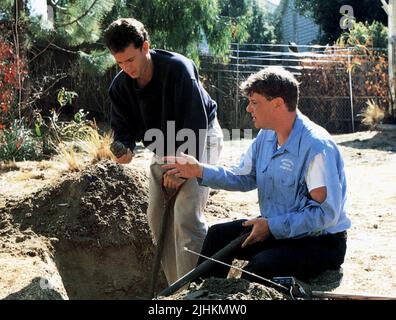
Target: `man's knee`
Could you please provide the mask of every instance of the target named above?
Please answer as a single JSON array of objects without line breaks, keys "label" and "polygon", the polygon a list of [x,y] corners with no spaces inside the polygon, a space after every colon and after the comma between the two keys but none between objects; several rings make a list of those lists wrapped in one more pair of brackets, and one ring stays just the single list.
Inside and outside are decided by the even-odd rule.
[{"label": "man's knee", "polygon": [[224,225],[220,224],[217,224],[210,226],[208,230],[208,237],[214,237],[222,234],[222,233],[224,229]]},{"label": "man's knee", "polygon": [[274,276],[277,276],[276,272],[273,267],[272,267],[268,264],[259,264],[253,260],[248,263],[243,269],[245,271],[250,272],[248,273],[242,272],[241,277],[242,278],[251,282],[262,283],[266,284],[265,283],[265,282],[262,278],[271,280]]},{"label": "man's knee", "polygon": [[205,242],[209,243],[213,246],[214,246],[222,248],[223,247],[238,236],[240,232],[238,229],[239,228],[235,229],[235,222],[229,222],[225,223],[222,223],[213,225],[209,227],[206,237]]},{"label": "man's knee", "polygon": [[[292,264],[291,261],[286,261],[289,259],[283,259],[279,255],[279,251],[272,249],[261,252],[255,255],[250,259],[248,263],[244,268],[244,270],[264,278],[269,279],[276,276],[282,276],[291,275],[287,273],[289,273]],[[259,278],[250,275],[246,273],[242,273],[242,277],[250,281],[259,282]]]}]

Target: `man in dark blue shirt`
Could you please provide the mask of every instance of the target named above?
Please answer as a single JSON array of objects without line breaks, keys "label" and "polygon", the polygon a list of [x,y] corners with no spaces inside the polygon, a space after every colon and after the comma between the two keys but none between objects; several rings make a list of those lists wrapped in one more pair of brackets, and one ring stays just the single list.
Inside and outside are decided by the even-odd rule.
[{"label": "man in dark blue shirt", "polygon": [[182,179],[166,173],[161,167],[159,161],[163,156],[179,154],[183,152],[194,156],[206,163],[216,163],[219,157],[222,141],[222,133],[216,117],[217,106],[202,86],[194,63],[189,59],[179,54],[157,49],[150,49],[148,34],[142,23],[134,19],[120,19],[113,22],[106,30],[104,36],[106,45],[122,70],[114,79],[109,89],[109,95],[112,103],[111,116],[111,125],[114,131],[114,140],[126,146],[127,152],[115,160],[119,163],[124,164],[131,162],[136,142],[140,141],[155,154],[150,169],[150,195],[148,211],[149,224],[155,239],[158,240],[164,197],[161,184],[166,188],[179,189],[173,208],[169,225],[166,234],[162,263],[168,282],[172,283],[196,266],[196,257],[184,252],[185,245],[200,250],[207,231],[207,224],[202,213],[208,196],[209,189],[198,185],[196,179]]}]

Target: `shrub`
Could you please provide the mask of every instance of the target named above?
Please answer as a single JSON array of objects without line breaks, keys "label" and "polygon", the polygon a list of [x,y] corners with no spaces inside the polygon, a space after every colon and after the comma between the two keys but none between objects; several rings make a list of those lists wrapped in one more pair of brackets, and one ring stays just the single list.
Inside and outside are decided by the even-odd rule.
[{"label": "shrub", "polygon": [[27,73],[25,69],[25,64],[13,51],[12,45],[0,34],[0,130],[6,128],[16,118],[17,108],[15,108],[18,94],[18,90],[20,90],[24,79]]},{"label": "shrub", "polygon": [[0,133],[0,160],[12,160],[16,161],[31,160],[35,160],[40,158],[40,142],[38,138],[34,136],[33,131],[25,127],[22,120],[14,120],[11,126],[7,129],[3,129]]}]

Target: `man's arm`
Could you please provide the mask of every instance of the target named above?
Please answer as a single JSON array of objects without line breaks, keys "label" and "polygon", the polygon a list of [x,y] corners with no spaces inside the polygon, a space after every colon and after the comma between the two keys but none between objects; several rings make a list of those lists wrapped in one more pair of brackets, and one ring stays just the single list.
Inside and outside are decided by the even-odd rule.
[{"label": "man's arm", "polygon": [[110,121],[111,127],[114,133],[114,140],[122,144],[130,150],[127,154],[127,157],[123,157],[122,162],[123,164],[128,159],[129,159],[136,145],[135,140],[137,133],[137,124],[132,123],[132,119],[128,119],[128,115],[127,112],[128,108],[126,102],[123,97],[120,97],[120,92],[119,94],[112,86],[109,90],[109,95],[111,102],[111,114],[110,112],[111,119]]},{"label": "man's arm", "polygon": [[187,74],[183,74],[177,83],[178,92],[175,92],[173,101],[175,110],[177,127],[191,130],[196,141],[187,140],[187,137],[179,137],[184,139],[184,141],[176,141],[176,148],[180,147],[185,142],[190,142],[186,145],[190,148],[181,151],[192,156],[201,161],[204,152],[206,135],[205,133],[208,127],[208,120],[205,108],[205,102],[201,94],[199,84],[197,80],[192,78]]},{"label": "man's arm", "polygon": [[238,167],[234,167],[228,168],[220,166],[215,166],[201,163],[191,156],[183,154],[178,157],[173,157],[169,156],[164,158],[165,162],[170,162],[161,168],[168,170],[169,174],[173,174],[177,177],[190,178],[196,177],[201,185],[208,186],[215,189],[222,189],[232,191],[249,191],[257,188],[256,179],[255,157],[256,151],[256,141],[255,139]]},{"label": "man's arm", "polygon": [[291,238],[306,235],[319,233],[328,228],[335,226],[339,220],[343,206],[343,181],[340,181],[340,176],[336,162],[335,155],[329,152],[325,157],[325,186],[312,189],[309,193],[310,198],[304,208],[298,211],[291,212],[268,219],[268,224],[272,234],[278,239]]},{"label": "man's arm", "polygon": [[327,196],[327,192],[325,180],[326,173],[326,169],[324,155],[321,151],[313,159],[309,165],[306,175],[305,180],[309,193],[312,199],[319,203],[324,202]]},{"label": "man's arm", "polygon": [[327,189],[324,185],[323,187],[316,188],[312,190],[309,192],[312,199],[318,203],[320,204],[324,202],[327,196]]},{"label": "man's arm", "polygon": [[[244,227],[253,226],[253,228],[250,234],[246,239],[242,245],[242,249],[243,248],[248,245],[251,245],[258,242],[266,240],[271,234],[268,223],[267,219],[263,218],[256,218],[244,222],[243,225]],[[310,193],[312,199],[321,204],[325,200],[327,191],[326,192],[326,187],[322,187],[313,189]]]}]

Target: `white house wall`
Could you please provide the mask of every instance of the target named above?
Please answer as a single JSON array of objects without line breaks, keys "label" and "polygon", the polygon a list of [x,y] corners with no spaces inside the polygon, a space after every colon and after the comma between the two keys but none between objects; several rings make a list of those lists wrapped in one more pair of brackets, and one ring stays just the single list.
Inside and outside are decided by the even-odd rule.
[{"label": "white house wall", "polygon": [[281,25],[282,27],[282,42],[284,43],[293,42],[299,45],[305,45],[310,44],[317,39],[320,34],[320,29],[318,25],[311,19],[303,16],[299,14],[298,10],[294,7],[294,0],[282,0],[286,2],[286,6],[283,12]]}]

